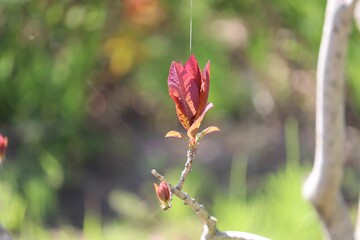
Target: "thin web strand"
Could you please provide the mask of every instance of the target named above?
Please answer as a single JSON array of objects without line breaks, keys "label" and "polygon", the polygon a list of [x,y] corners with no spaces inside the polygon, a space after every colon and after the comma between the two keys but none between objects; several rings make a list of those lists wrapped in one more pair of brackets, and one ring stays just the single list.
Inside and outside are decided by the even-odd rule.
[{"label": "thin web strand", "polygon": [[192,7],[193,3],[192,5],[192,0],[190,0],[190,32],[189,36],[190,40],[189,38],[190,46],[190,56],[192,52]]}]

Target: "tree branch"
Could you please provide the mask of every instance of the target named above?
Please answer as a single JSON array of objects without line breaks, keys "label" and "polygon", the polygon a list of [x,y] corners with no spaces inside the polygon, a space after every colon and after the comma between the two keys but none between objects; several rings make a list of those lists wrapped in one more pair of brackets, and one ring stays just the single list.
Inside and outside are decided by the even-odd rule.
[{"label": "tree branch", "polygon": [[360,240],[360,193],[359,196],[358,209],[356,222],[355,229],[355,238],[356,240]]},{"label": "tree branch", "polygon": [[316,148],[314,165],[311,173],[304,185],[304,197],[312,203],[322,221],[327,238],[334,240],[354,239],[352,226],[348,212],[339,190],[343,172],[344,151],[344,68],[349,36],[355,1],[351,0],[328,0],[326,10],[325,19],[318,61],[317,80],[316,135]]},{"label": "tree branch", "polygon": [[188,194],[183,192],[166,181],[166,178],[160,174],[154,169],[150,172],[160,181],[165,181],[168,185],[172,193],[184,202],[184,204],[189,206],[197,215],[204,224],[203,229],[203,233],[200,240],[224,240],[229,239],[252,240],[270,240],[264,237],[249,233],[236,231],[228,231],[222,232],[218,230],[216,225],[217,221],[216,218],[212,217],[202,204],[198,203],[195,199],[190,197]]},{"label": "tree branch", "polygon": [[184,169],[181,174],[178,184],[176,186],[177,189],[181,191],[185,182],[187,176],[190,172],[192,168],[192,164],[195,158],[196,154],[196,147],[192,146],[190,146],[187,152],[187,161],[186,161]]}]

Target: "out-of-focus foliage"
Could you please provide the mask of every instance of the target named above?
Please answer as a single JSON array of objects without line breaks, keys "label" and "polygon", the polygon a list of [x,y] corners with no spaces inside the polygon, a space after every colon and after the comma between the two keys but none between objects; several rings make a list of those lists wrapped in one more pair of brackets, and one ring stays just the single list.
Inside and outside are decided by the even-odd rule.
[{"label": "out-of-focus foliage", "polygon": [[[9,137],[9,145],[5,161],[0,167],[0,223],[19,239],[170,239],[198,239],[202,226],[191,211],[174,198],[172,210],[165,213],[160,211],[152,185],[151,168],[156,168],[172,182],[176,182],[185,161],[186,144],[175,140],[164,140],[165,133],[172,129],[183,130],[177,121],[174,107],[168,95],[167,78],[171,61],[186,61],[189,56],[189,31],[190,1],[138,0],[100,1],[56,1],[0,0],[0,132]],[[209,58],[211,62],[210,100],[215,106],[206,116],[203,126],[217,125],[222,133],[207,137],[200,145],[194,168],[183,188],[214,212],[222,229],[232,228],[251,231],[278,239],[319,239],[319,227],[309,206],[300,198],[300,185],[307,172],[302,165],[313,158],[316,62],[325,8],[325,0],[308,2],[299,4],[291,0],[259,1],[193,0],[193,36],[192,49],[202,69]],[[348,133],[346,166],[351,166],[344,178],[344,191],[350,206],[358,195],[356,183],[360,181],[359,151],[357,147],[360,141],[358,114],[360,110],[359,31],[354,28],[350,43],[346,77],[348,84],[346,100],[347,129]],[[280,166],[289,161],[285,168]]]},{"label": "out-of-focus foliage", "polygon": [[[87,90],[93,70],[96,65],[99,50],[101,32],[106,19],[106,14],[103,3],[99,2],[84,4],[75,4],[62,2],[28,1],[6,1],[1,3],[1,32],[2,38],[1,45],[2,53],[0,57],[0,97],[1,125],[3,130],[9,134],[10,142],[9,166],[5,166],[1,173],[1,179],[11,183],[13,187],[12,191],[16,191],[15,202],[9,199],[10,204],[18,204],[14,209],[14,214],[22,219],[28,218],[37,223],[41,223],[47,218],[56,213],[58,196],[57,191],[66,183],[73,183],[77,173],[71,173],[72,169],[84,163],[86,158],[93,155],[100,144],[98,134],[91,131],[92,127],[87,122],[86,98]],[[13,220],[9,227],[13,230],[21,228],[23,222]],[[5,207],[0,211],[11,216],[13,212],[7,212]],[[85,142],[83,132],[87,132]]]},{"label": "out-of-focus foliage", "polygon": [[[290,164],[284,169],[279,170],[277,174],[271,176],[267,181],[264,193],[253,197],[248,200],[238,198],[227,200],[222,197],[218,197],[215,206],[215,213],[219,213],[218,219],[221,219],[219,226],[222,228],[235,229],[240,229],[250,232],[256,232],[261,235],[270,237],[272,239],[288,239],[290,235],[292,239],[321,239],[321,233],[317,218],[316,213],[312,211],[311,206],[301,197],[301,186],[303,181],[303,177],[310,168],[302,169],[298,166]],[[236,217],[236,221],[234,221],[234,214]]]}]

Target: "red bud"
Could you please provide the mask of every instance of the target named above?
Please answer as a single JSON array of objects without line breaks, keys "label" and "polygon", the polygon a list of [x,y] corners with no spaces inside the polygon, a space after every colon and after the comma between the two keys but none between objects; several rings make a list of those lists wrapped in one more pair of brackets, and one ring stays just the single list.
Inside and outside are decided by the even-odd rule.
[{"label": "red bud", "polygon": [[159,186],[155,182],[154,185],[155,191],[159,200],[161,204],[161,208],[164,210],[166,210],[171,207],[171,193],[170,189],[168,185],[165,181],[162,181]]}]

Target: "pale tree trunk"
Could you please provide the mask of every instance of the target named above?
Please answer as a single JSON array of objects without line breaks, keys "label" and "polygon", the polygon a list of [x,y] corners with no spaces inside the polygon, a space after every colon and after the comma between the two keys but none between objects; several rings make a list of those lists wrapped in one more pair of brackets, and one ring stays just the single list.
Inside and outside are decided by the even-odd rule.
[{"label": "pale tree trunk", "polygon": [[314,165],[311,173],[304,185],[304,195],[312,204],[316,210],[322,222],[326,238],[333,240],[354,240],[354,232],[346,205],[343,200],[340,191],[340,185],[343,173],[344,155],[345,126],[344,119],[344,69],[348,44],[348,39],[352,24],[353,13],[355,4],[355,0],[328,0],[326,10],[322,36],[318,60],[317,79],[316,130],[316,148]]},{"label": "pale tree trunk", "polygon": [[12,239],[8,232],[0,225],[0,240],[12,240]]},{"label": "pale tree trunk", "polygon": [[355,234],[355,238],[356,240],[360,240],[360,195],[359,197],[358,210],[356,224]]},{"label": "pale tree trunk", "polygon": [[[360,240],[360,193],[359,195],[358,210],[356,223],[355,230],[355,238],[356,240]],[[360,1],[357,1],[354,12],[354,17],[358,30],[360,30]]]}]

